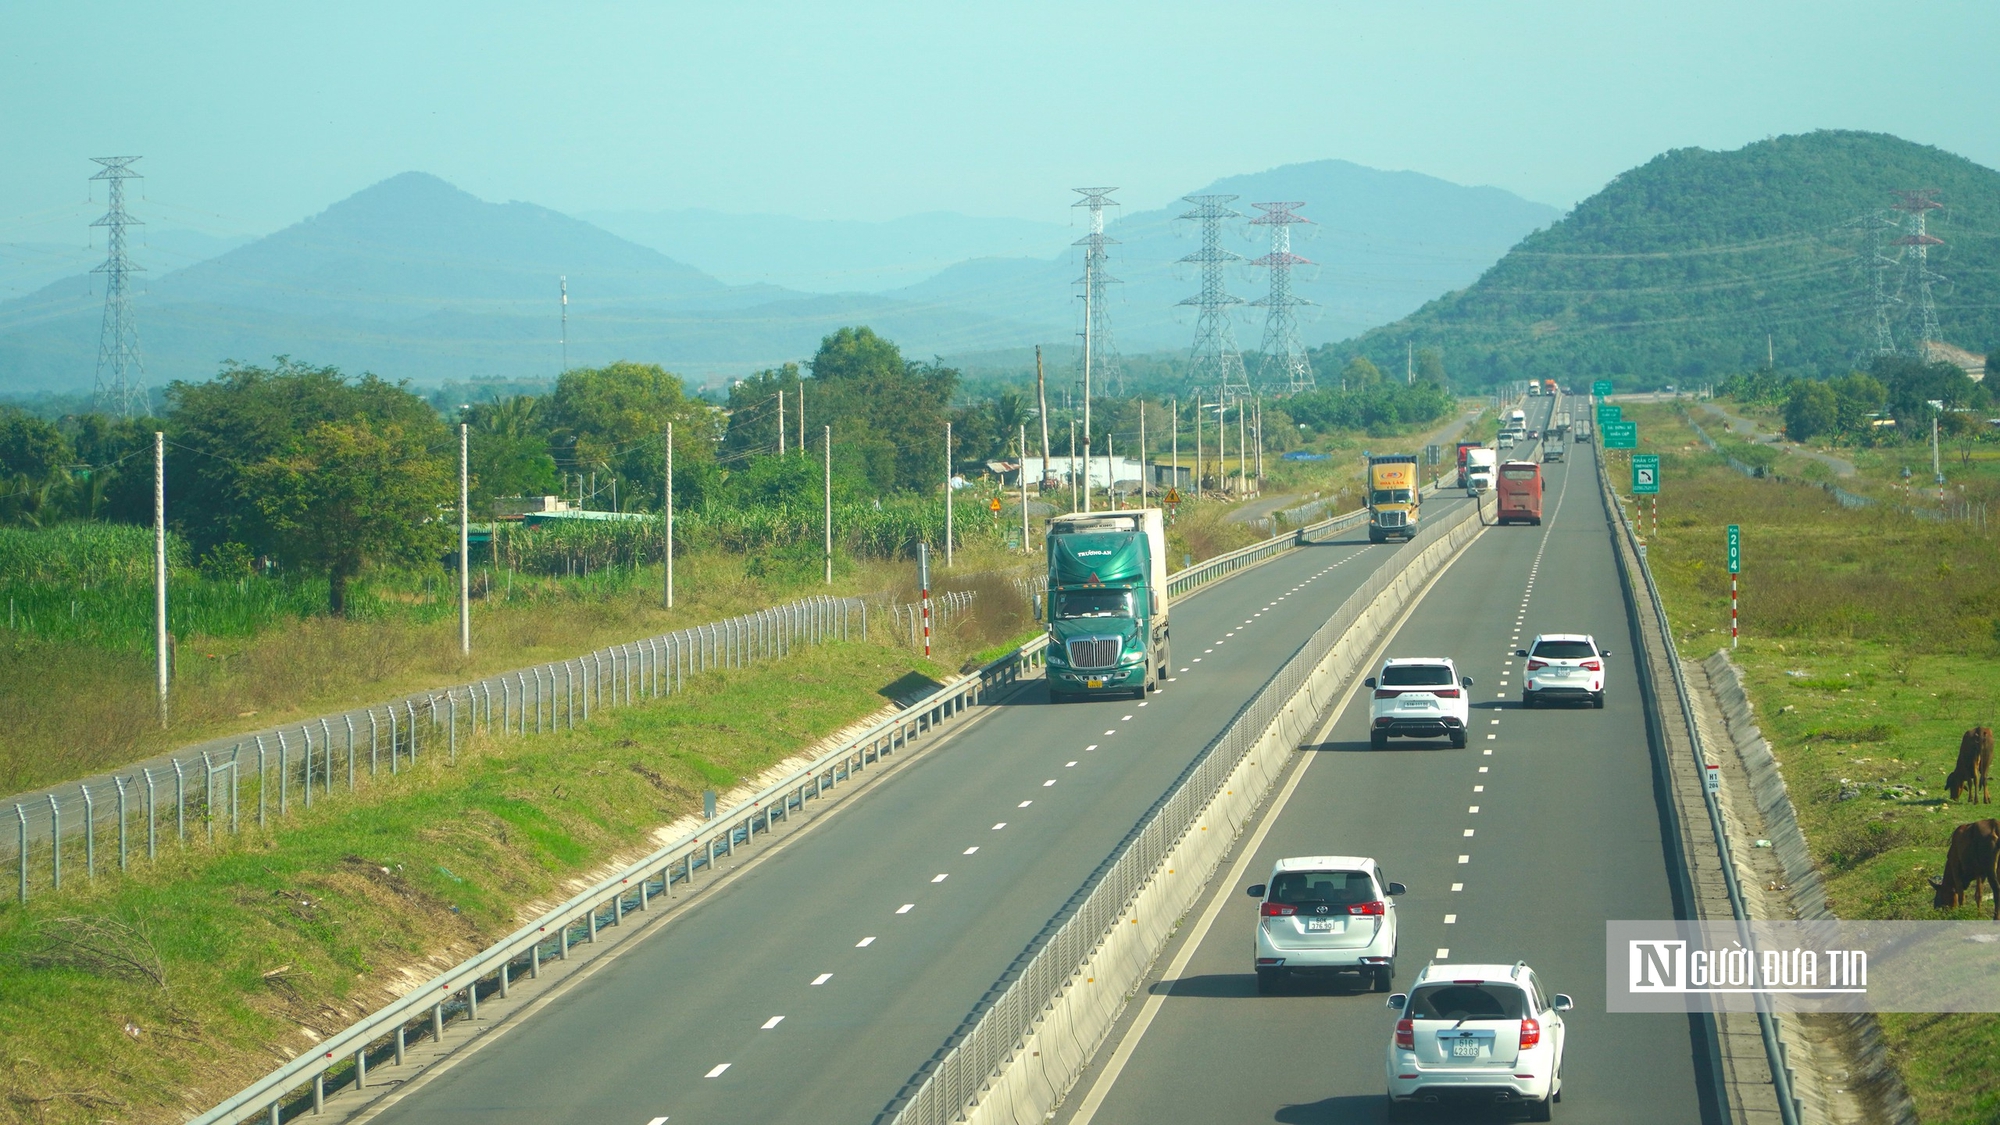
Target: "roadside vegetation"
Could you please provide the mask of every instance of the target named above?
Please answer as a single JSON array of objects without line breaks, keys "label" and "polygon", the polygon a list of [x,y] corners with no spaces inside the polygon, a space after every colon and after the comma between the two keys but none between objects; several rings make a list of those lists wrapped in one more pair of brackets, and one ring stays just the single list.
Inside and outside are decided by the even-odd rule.
[{"label": "roadside vegetation", "polygon": [[[1685,657],[1697,660],[1729,644],[1725,525],[1742,527],[1741,641],[1736,653],[1764,735],[1771,741],[1837,915],[1857,919],[1990,918],[1993,907],[1933,910],[1929,878],[1940,874],[1952,827],[1992,815],[1992,807],[1949,800],[1944,787],[1964,729],[1997,724],[2000,714],[2000,528],[1922,520],[1882,507],[1845,509],[1814,483],[1746,478],[1700,444],[1672,406],[1626,407],[1639,424],[1641,450],[1661,455],[1660,529],[1647,552]],[[1927,1123],[1974,1123],[2000,1119],[2000,1094],[1990,1077],[2000,1065],[2000,1016],[1885,1014],[1880,1017],[1896,1064]],[[1806,459],[1763,448],[1775,467],[1791,475]],[[1613,471],[1622,493],[1630,478]]]}]

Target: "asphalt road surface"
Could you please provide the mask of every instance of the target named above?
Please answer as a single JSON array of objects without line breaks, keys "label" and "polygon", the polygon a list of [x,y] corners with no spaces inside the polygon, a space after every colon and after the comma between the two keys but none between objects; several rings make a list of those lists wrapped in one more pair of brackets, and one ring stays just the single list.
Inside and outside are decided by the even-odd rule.
[{"label": "asphalt road surface", "polygon": [[[1596,486],[1597,462],[1581,448],[1575,460],[1548,466],[1544,524],[1490,528],[1471,544],[1390,639],[1389,656],[1451,656],[1476,683],[1469,748],[1398,739],[1382,752],[1368,749],[1369,694],[1358,690],[1301,764],[1296,787],[1275,799],[1248,859],[1211,889],[1162,959],[1163,980],[1134,1001],[1059,1117],[1071,1125],[1149,1125],[1162,1121],[1318,1123],[1384,1121],[1385,1053],[1395,1018],[1381,996],[1344,982],[1289,983],[1278,995],[1259,996],[1252,968],[1257,903],[1244,894],[1281,856],[1370,854],[1410,890],[1399,903],[1398,992],[1429,962],[1529,962],[1551,990],[1572,994],[1559,1121],[1684,1124],[1704,1121],[1696,1048],[1685,1016],[1605,1013],[1604,921],[1674,917],[1669,877],[1627,622]],[[1540,632],[1588,632],[1610,650],[1606,708],[1521,708],[1519,648]],[[1438,1120],[1501,1119],[1458,1110]]]},{"label": "asphalt road surface", "polygon": [[[405,1090],[366,1119],[383,1122],[577,1123],[866,1122],[874,1119],[1235,712],[1376,567],[1400,565],[1406,546],[1367,544],[1365,526],[1336,541],[1294,551],[1173,607],[1173,680],[1151,699],[1050,705],[1035,686],[906,766],[734,883],[668,921],[541,1010]],[[1467,502],[1447,495],[1425,507],[1433,518]]]}]

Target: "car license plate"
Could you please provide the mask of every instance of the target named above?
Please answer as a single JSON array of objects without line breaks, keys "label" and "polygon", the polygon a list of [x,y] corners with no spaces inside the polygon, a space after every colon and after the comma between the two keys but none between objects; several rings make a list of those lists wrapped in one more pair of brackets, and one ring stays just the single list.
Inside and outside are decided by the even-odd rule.
[{"label": "car license plate", "polygon": [[1086,687],[1094,689],[1103,687],[1104,681],[1100,678],[1092,678],[1086,680]]},{"label": "car license plate", "polygon": [[1306,920],[1305,930],[1309,933],[1336,933],[1341,931],[1344,919],[1334,918],[1311,918]]},{"label": "car license plate", "polygon": [[1475,1038],[1459,1038],[1452,1043],[1452,1058],[1477,1058],[1480,1053],[1480,1042]]}]

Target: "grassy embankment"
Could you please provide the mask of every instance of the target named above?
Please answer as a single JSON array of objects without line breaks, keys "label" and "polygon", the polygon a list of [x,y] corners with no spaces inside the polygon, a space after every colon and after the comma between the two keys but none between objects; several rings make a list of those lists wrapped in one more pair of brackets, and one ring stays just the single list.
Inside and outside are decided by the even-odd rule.
[{"label": "grassy embankment", "polygon": [[[1992,807],[1948,802],[1944,787],[1963,729],[2000,720],[2000,535],[1961,523],[1932,523],[1877,509],[1846,510],[1813,484],[1746,479],[1707,451],[1668,406],[1626,407],[1626,417],[1640,422],[1641,450],[1662,455],[1661,529],[1648,550],[1684,656],[1698,659],[1729,643],[1725,525],[1742,526],[1742,640],[1735,656],[1757,708],[1757,720],[1782,764],[1793,803],[1838,915],[1851,918],[1973,918],[1971,906],[1947,914],[1933,910],[1927,878],[1939,873],[1953,826],[1993,815]],[[1926,1122],[1967,1123],[2000,1120],[2000,1016],[1887,1014],[1880,1017],[1896,1063]],[[1763,448],[1787,476],[1805,477],[1803,459]],[[1630,475],[1613,467],[1622,493]]]},{"label": "grassy embankment", "polygon": [[[726,789],[884,705],[886,690],[948,675],[947,667],[884,645],[843,644],[806,649],[780,662],[689,678],[687,694],[603,715],[577,730],[527,738],[478,736],[452,766],[434,757],[394,778],[378,777],[352,798],[296,813],[265,834],[252,828],[215,851],[200,845],[53,897],[0,911],[0,1122],[180,1121],[451,961],[482,948],[587,873],[654,846],[648,833],[698,808],[701,789]],[[963,650],[981,639],[967,635],[952,642]]]}]

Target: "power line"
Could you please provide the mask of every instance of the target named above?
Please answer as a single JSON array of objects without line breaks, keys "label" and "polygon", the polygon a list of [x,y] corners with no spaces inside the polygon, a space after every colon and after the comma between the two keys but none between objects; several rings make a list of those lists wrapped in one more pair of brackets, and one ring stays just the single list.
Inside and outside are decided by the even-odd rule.
[{"label": "power line", "polygon": [[144,269],[130,262],[126,254],[125,227],[144,224],[125,212],[123,184],[126,179],[143,178],[129,167],[141,156],[91,158],[103,168],[90,179],[108,182],[108,210],[91,225],[107,228],[107,259],[92,271],[108,276],[93,394],[96,410],[125,419],[150,413],[147,396],[138,384],[144,370],[138,351],[136,323],[128,285],[128,274]]},{"label": "power line", "polygon": [[1295,308],[1313,303],[1293,294],[1290,272],[1295,265],[1310,265],[1309,261],[1291,252],[1290,226],[1311,222],[1294,213],[1304,202],[1271,202],[1252,204],[1263,213],[1250,223],[1271,227],[1271,250],[1267,255],[1249,263],[1269,269],[1269,294],[1252,305],[1267,308],[1261,355],[1259,382],[1268,390],[1281,387],[1294,394],[1315,388],[1313,370],[1299,335]]}]

